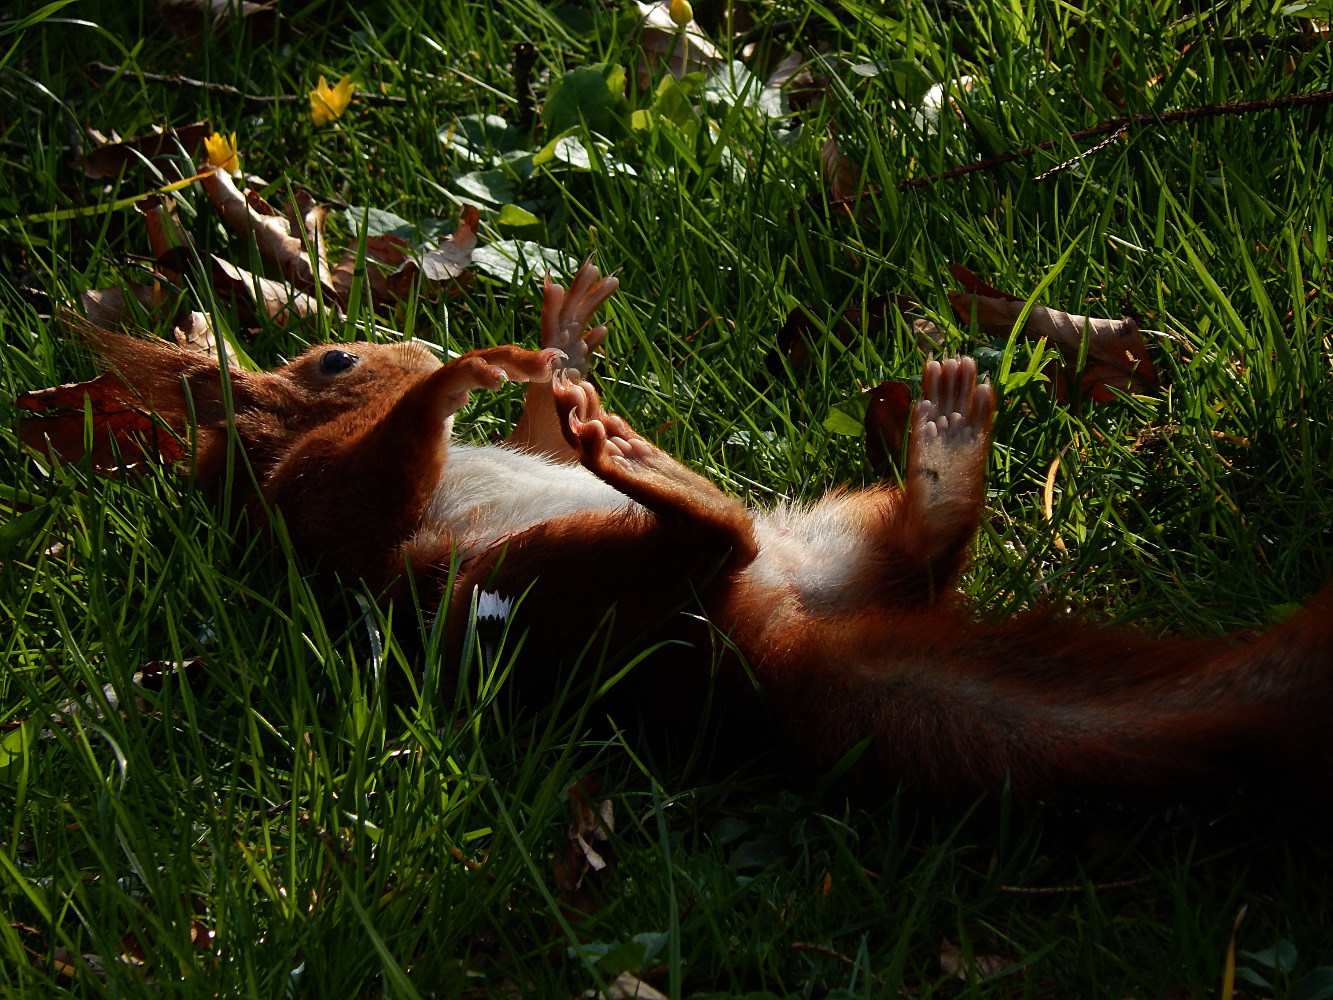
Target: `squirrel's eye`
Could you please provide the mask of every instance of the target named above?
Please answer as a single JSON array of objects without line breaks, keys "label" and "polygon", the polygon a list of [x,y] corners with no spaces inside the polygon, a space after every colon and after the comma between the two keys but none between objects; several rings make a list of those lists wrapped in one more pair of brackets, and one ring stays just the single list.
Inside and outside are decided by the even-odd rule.
[{"label": "squirrel's eye", "polygon": [[354,366],[359,360],[358,356],[341,350],[331,350],[324,353],[320,358],[319,367],[322,374],[331,375],[343,372]]}]

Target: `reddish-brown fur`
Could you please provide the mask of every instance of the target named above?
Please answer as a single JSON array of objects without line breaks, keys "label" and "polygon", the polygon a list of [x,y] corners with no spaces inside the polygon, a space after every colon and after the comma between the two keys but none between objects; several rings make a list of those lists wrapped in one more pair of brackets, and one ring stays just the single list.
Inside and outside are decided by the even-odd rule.
[{"label": "reddish-brown fur", "polygon": [[[455,656],[477,590],[521,596],[515,624],[530,633],[519,681],[536,690],[555,685],[556,661],[576,655],[595,634],[600,648],[633,652],[661,639],[682,639],[624,682],[660,720],[701,711],[711,684],[728,706],[768,705],[794,751],[817,766],[828,766],[871,736],[857,767],[862,780],[883,786],[905,779],[937,798],[959,799],[1006,785],[1031,797],[1068,790],[1174,794],[1230,782],[1252,767],[1324,775],[1331,759],[1327,720],[1333,705],[1333,585],[1324,589],[1288,622],[1258,639],[1163,640],[1036,611],[993,626],[980,624],[958,599],[956,581],[978,522],[994,398],[968,361],[928,365],[911,433],[906,485],[838,495],[799,517],[832,516],[859,541],[848,565],[830,561],[834,583],[816,592],[780,571],[789,520],[753,513],[643,439],[602,406],[579,372],[604,330],[583,331],[588,317],[615,287],[586,266],[567,293],[548,285],[541,353],[510,346],[477,351],[443,364],[415,345],[343,345],[359,362],[346,372],[323,372],[329,347],[316,348],[271,373],[231,372],[226,391],[217,365],[194,353],[99,332],[92,344],[115,370],[89,386],[101,400],[154,411],[182,435],[195,420],[198,475],[207,484],[224,475],[229,412],[263,499],[282,513],[296,548],[328,569],[384,589],[409,572],[446,614]],[[504,378],[528,382],[528,408],[512,443],[559,461],[577,461],[640,507],[557,516],[472,551],[448,527],[422,523],[450,453],[446,422],[474,388],[496,388]],[[56,424],[33,418],[23,425],[24,440],[38,448],[46,437],[67,455],[72,434],[46,434]],[[551,368],[570,353],[580,354],[552,381]],[[44,409],[38,392],[20,401],[29,409]]]}]

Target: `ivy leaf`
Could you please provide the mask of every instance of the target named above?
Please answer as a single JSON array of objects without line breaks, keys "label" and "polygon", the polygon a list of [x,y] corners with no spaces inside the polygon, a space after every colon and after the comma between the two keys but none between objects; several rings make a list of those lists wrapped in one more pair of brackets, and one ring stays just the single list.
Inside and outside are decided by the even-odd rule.
[{"label": "ivy leaf", "polygon": [[528,241],[504,240],[478,248],[472,254],[472,263],[481,271],[502,282],[515,283],[524,278],[540,278],[548,274],[572,274],[578,267],[577,261],[559,251]]},{"label": "ivy leaf", "polygon": [[550,134],[559,134],[582,124],[591,131],[612,140],[620,139],[625,133],[629,107],[625,94],[626,75],[624,68],[616,64],[601,63],[572,70],[565,74],[551,87],[542,110],[542,120]]},{"label": "ivy leaf", "polygon": [[834,405],[823,422],[823,427],[832,433],[848,436],[859,437],[865,433],[865,417],[870,404],[870,396],[863,393]]}]

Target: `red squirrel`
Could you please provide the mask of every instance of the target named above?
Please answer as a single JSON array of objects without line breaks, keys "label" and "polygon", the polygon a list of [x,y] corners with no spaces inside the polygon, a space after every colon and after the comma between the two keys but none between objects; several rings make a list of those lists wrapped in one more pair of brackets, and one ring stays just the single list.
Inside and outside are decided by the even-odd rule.
[{"label": "red squirrel", "polygon": [[[763,704],[797,754],[818,768],[831,766],[868,739],[854,768],[862,781],[886,788],[905,781],[934,797],[956,799],[1005,788],[1032,798],[1064,792],[1175,795],[1203,786],[1225,786],[1247,767],[1328,776],[1333,695],[1333,584],[1289,620],[1260,638],[1162,639],[1035,610],[996,624],[981,624],[961,600],[956,584],[981,516],[995,395],[969,358],[927,361],[911,422],[904,484],[830,493],[818,502],[752,510],[673,459],[604,408],[585,375],[607,329],[591,319],[618,285],[588,263],[566,289],[546,281],[541,322],[542,350],[501,345],[442,362],[419,343],[323,345],[270,372],[222,371],[209,357],[162,344],[94,331],[89,339],[112,370],[82,387],[105,409],[155,414],[178,435],[194,434],[194,469],[205,486],[223,479],[231,421],[264,503],[281,512],[297,553],[349,580],[403,593],[405,578],[446,617],[455,659],[478,593],[516,602],[512,627],[527,631],[521,673],[533,687],[554,686],[558,663],[603,635],[602,649],[639,649],[670,639],[656,672],[633,670],[619,684],[649,709],[700,711],[710,686],[741,711]],[[507,381],[527,383],[524,413],[505,444],[479,446],[452,439],[452,420],[474,389],[496,389]],[[84,428],[32,416],[21,427],[25,443],[79,457]],[[93,463],[139,455],[144,440],[105,422]],[[25,394],[19,406],[40,412],[69,399],[66,388]],[[374,511],[347,530],[346,511]]]}]

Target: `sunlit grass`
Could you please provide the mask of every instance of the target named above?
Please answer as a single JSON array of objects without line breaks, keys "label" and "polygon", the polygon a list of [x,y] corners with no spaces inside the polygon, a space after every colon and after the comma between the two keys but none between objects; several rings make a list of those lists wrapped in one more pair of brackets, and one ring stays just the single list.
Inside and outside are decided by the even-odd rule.
[{"label": "sunlit grass", "polygon": [[[1239,944],[1252,953],[1288,940],[1299,957],[1282,972],[1245,958],[1286,997],[1302,974],[1333,961],[1328,852],[1316,823],[1271,824],[1247,807],[1089,817],[1074,809],[938,817],[905,800],[851,802],[773,759],[692,767],[654,757],[629,718],[606,725],[577,677],[560,706],[514,706],[495,666],[472,661],[455,688],[437,674],[441,636],[409,601],[376,609],[370,595],[316,590],[274,535],[257,536],[167,472],[122,483],[63,467],[44,473],[15,446],[15,393],[88,376],[92,365],[48,314],[82,291],[134,279],[147,243],[134,211],[28,224],[14,219],[134,195],[159,183],[135,172],[109,182],[85,179],[65,148],[88,127],[127,136],[205,118],[238,141],[244,169],[280,204],[298,184],[325,200],[451,223],[470,194],[458,177],[480,168],[438,138],[464,115],[518,116],[509,60],[518,41],[535,44],[537,96],[566,70],[603,61],[628,66],[630,108],[651,108],[660,71],[639,91],[633,13],[510,2],[289,8],[292,37],[256,43],[236,25],[189,45],[167,32],[153,6],[68,8],[24,34],[1,72],[0,161],[0,405],[8,416],[0,494],[0,984],[12,996],[578,996],[627,970],[678,996],[1198,996],[1217,988],[1235,911],[1249,905]],[[1291,20],[1237,5],[1192,15],[1162,4],[907,6],[900,11],[776,4],[753,12],[765,24],[792,21],[749,61],[759,81],[794,45],[824,79],[822,102],[772,119],[743,102],[690,98],[678,123],[623,133],[609,152],[634,171],[538,166],[517,197],[538,225],[513,231],[483,202],[483,244],[514,236],[599,262],[622,279],[600,381],[611,406],[681,459],[758,504],[869,480],[863,440],[824,428],[831,410],[884,378],[915,378],[922,360],[906,318],[870,319],[877,295],[906,294],[959,351],[986,340],[958,323],[947,300],[953,261],[1008,291],[1079,313],[1138,316],[1167,388],[1160,397],[1064,407],[1039,382],[1007,387],[998,419],[990,507],[967,586],[990,613],[1053,602],[1183,635],[1269,626],[1330,576],[1330,403],[1326,272],[1333,189],[1323,108],[1141,128],[1042,182],[1033,178],[1081,152],[1072,142],[1003,166],[899,193],[896,183],[1065,135],[1107,118],[1322,89],[1331,75],[1328,52],[1233,40],[1295,32]],[[380,321],[454,350],[537,338],[538,288],[479,276],[464,294],[419,301]],[[569,849],[567,787],[592,770],[616,806],[615,867],[585,923],[561,908],[552,857]],[[832,130],[860,170],[865,197],[849,211],[830,208],[818,152]],[[306,92],[349,73],[363,94],[405,96],[406,104],[353,103],[335,123],[313,126]],[[245,348],[266,365],[316,339],[356,333],[329,319],[298,331],[265,324]],[[250,266],[251,252],[223,233],[201,191],[178,197],[198,246]],[[269,105],[137,79],[136,72],[173,73],[297,100]],[[517,393],[476,401],[463,432],[483,439],[514,421]],[[971,986],[940,966],[946,939],[966,957],[1013,963]],[[820,331],[803,362],[778,347],[778,332],[799,305]],[[231,331],[242,328],[233,306],[196,287],[187,292]],[[919,102],[931,82],[949,94],[932,121]],[[720,40],[724,10],[697,3],[699,19]],[[1017,343],[1013,369],[1024,371],[1037,346]],[[155,661],[167,670],[136,688],[132,677]],[[517,147],[535,152],[551,139],[540,127]],[[126,68],[115,81],[88,68],[98,61]],[[335,211],[334,238],[354,238]]]}]

